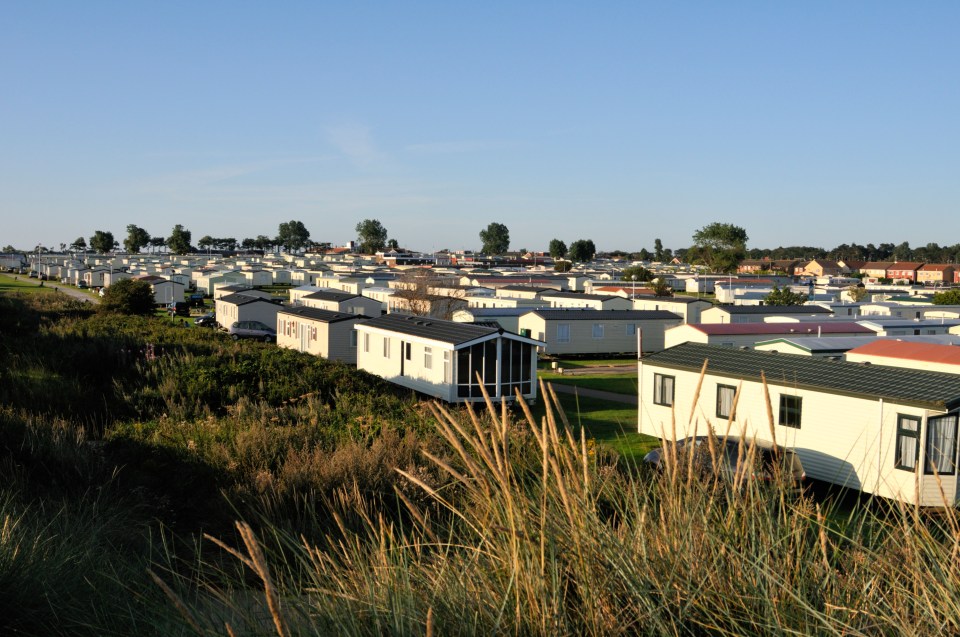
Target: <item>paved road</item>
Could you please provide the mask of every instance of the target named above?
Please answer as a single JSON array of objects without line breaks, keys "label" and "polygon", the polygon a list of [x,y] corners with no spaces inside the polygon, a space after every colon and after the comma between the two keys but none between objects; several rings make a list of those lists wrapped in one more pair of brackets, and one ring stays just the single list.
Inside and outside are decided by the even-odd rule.
[{"label": "paved road", "polygon": [[638,397],[635,395],[631,395],[592,389],[584,388],[572,385],[568,385],[557,383],[552,383],[553,390],[558,393],[571,394],[625,404],[632,405],[638,405]]}]

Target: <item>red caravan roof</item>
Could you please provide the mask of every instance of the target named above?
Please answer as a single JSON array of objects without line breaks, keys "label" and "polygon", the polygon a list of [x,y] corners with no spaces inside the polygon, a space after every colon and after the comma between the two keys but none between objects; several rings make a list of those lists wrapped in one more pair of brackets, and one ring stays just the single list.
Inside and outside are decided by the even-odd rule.
[{"label": "red caravan roof", "polygon": [[852,349],[847,353],[879,356],[925,362],[960,365],[960,346],[925,343],[918,343],[895,340],[878,340]]}]

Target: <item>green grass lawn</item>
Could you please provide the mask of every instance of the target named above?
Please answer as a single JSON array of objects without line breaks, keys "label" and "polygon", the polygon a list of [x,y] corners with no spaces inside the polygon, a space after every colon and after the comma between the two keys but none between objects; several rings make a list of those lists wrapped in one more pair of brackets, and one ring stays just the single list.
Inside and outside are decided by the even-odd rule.
[{"label": "green grass lawn", "polygon": [[[637,407],[633,406],[585,397],[558,393],[558,399],[571,425],[576,428],[583,427],[588,436],[620,453],[627,461],[640,462],[648,451],[660,445],[659,439],[637,433]],[[543,400],[539,400],[531,410],[538,423],[545,414]]]},{"label": "green grass lawn", "polygon": [[[624,358],[606,359],[562,359],[557,361],[560,368],[569,369],[585,368],[602,366],[625,365],[636,364],[636,357],[622,357]],[[543,369],[550,369],[553,361],[547,360],[541,360],[538,364],[538,368]]]},{"label": "green grass lawn", "polygon": [[63,287],[58,283],[47,281],[43,282],[43,288],[38,285],[39,281],[35,279],[30,279],[25,275],[12,275],[6,274],[0,274],[0,293],[11,294],[42,294],[53,293],[55,287]]},{"label": "green grass lawn", "polygon": [[579,376],[563,375],[546,372],[538,372],[538,376],[549,382],[567,385],[572,385],[585,388],[636,396],[638,392],[636,373],[622,374],[603,374]]}]

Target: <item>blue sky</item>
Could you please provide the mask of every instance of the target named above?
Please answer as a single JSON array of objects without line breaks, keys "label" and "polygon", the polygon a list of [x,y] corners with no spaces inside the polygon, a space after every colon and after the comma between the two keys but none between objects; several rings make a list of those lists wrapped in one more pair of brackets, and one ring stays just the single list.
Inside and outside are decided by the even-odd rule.
[{"label": "blue sky", "polygon": [[744,226],[754,247],[909,241],[912,245],[960,243],[960,37],[960,2],[361,2],[75,1],[13,0],[0,4],[0,245],[56,245],[103,228],[122,240],[130,222],[165,237],[178,222],[200,237],[275,235],[280,221],[302,220],[315,240],[343,244],[361,219],[377,218],[402,245],[425,250],[479,248],[479,231],[495,220],[509,226],[512,248],[545,249],[550,239],[592,239],[600,250],[652,248],[655,237],[671,248],[687,247],[694,230],[716,220]]}]

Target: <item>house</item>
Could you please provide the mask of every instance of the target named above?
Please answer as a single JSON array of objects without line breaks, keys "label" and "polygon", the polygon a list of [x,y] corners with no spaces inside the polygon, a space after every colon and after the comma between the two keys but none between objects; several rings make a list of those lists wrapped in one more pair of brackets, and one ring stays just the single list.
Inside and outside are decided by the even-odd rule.
[{"label": "house", "polygon": [[879,262],[871,261],[863,264],[859,271],[867,277],[875,278],[879,279],[888,277],[887,270],[894,264],[891,262]]},{"label": "house", "polygon": [[921,284],[928,285],[947,283],[952,283],[954,280],[954,273],[956,269],[954,265],[946,264],[923,264],[917,271],[916,282]]},{"label": "house", "polygon": [[333,312],[362,315],[373,317],[381,315],[381,304],[376,300],[363,296],[327,289],[322,289],[299,298],[299,302],[302,306],[318,308]]},{"label": "house", "polygon": [[217,322],[223,328],[229,327],[233,322],[242,321],[259,321],[272,328],[276,323],[276,315],[282,306],[268,299],[243,293],[236,293],[219,298],[215,302],[215,314]]},{"label": "house", "polygon": [[917,271],[925,264],[918,262],[894,262],[887,270],[886,276],[895,282],[905,282],[914,283],[917,279]]},{"label": "house", "polygon": [[714,306],[711,302],[693,297],[683,296],[662,297],[650,296],[637,296],[632,298],[632,309],[651,311],[664,310],[678,315],[682,318],[684,323],[701,323],[701,312]]},{"label": "house", "polygon": [[815,277],[836,276],[845,273],[845,268],[835,261],[824,259],[815,259],[801,265],[795,266],[794,273],[797,276],[811,276]]},{"label": "house", "polygon": [[513,400],[518,389],[525,401],[535,401],[537,389],[537,348],[542,342],[494,328],[408,315],[389,314],[356,324],[358,338],[357,367],[401,386],[450,402],[475,402],[484,400],[480,383],[494,401]]},{"label": "house", "polygon": [[521,316],[519,322],[520,333],[543,342],[543,353],[551,355],[587,354],[637,354],[638,342],[644,352],[658,351],[664,347],[664,334],[667,329],[682,324],[682,317],[668,311],[568,309],[534,309]]},{"label": "house", "polygon": [[691,324],[674,327],[667,330],[664,336],[664,347],[669,348],[689,342],[714,345],[733,348],[753,348],[758,342],[781,338],[791,338],[799,336],[839,336],[872,337],[877,334],[871,329],[852,322],[829,321],[819,322],[806,321],[797,323],[793,322],[713,324]]},{"label": "house", "polygon": [[277,346],[283,347],[315,355],[331,360],[336,360],[355,365],[357,360],[357,333],[354,328],[360,322],[370,318],[362,315],[336,312],[310,307],[281,308],[276,315]]},{"label": "house", "polygon": [[764,322],[769,317],[786,316],[800,316],[826,318],[832,316],[832,310],[816,305],[782,306],[763,305],[759,306],[717,306],[702,310],[701,315],[701,322],[707,324],[760,323]]},{"label": "house", "polygon": [[573,292],[550,292],[541,294],[539,298],[553,308],[582,308],[598,310],[631,310],[633,305],[631,300],[624,297],[613,295],[588,294]]},{"label": "house", "polygon": [[[921,506],[953,506],[958,503],[957,428],[960,405],[960,379],[958,375],[735,349],[688,343],[652,355],[639,362],[638,432],[667,439],[706,434],[710,429],[719,437],[729,433],[783,445],[798,454],[809,477]],[[773,406],[768,419],[768,404]]]}]

